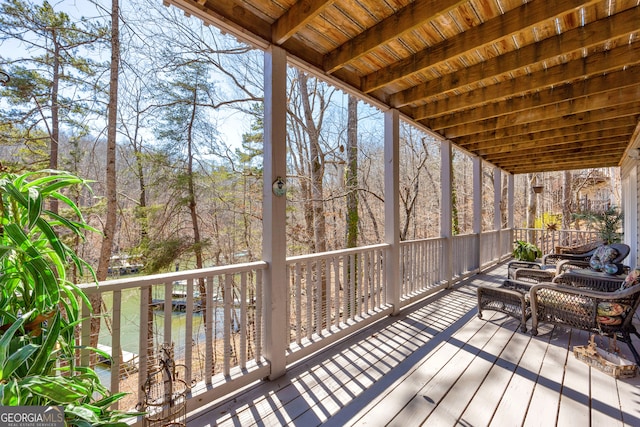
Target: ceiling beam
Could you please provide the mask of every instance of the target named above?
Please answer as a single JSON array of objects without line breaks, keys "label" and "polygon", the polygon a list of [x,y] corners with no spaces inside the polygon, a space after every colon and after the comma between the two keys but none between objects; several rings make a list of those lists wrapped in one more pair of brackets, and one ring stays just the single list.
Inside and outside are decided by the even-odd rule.
[{"label": "ceiling beam", "polygon": [[[593,94],[616,88],[622,88],[640,83],[640,66],[633,66],[640,63],[640,42],[627,45],[564,64],[477,90],[449,97],[443,100],[434,101],[414,109],[411,116],[418,120],[429,117],[436,117],[454,112],[466,110],[482,104],[500,101],[512,97],[518,97],[523,101],[529,99],[533,105],[536,99],[548,103],[552,103],[573,98],[577,96]],[[575,80],[587,76],[592,76],[587,80]]]},{"label": "ceiling beam", "polygon": [[[465,53],[493,43],[525,28],[530,27],[556,16],[596,2],[572,1],[554,2],[532,1],[485,22],[441,43],[398,62],[382,70],[374,72],[363,78],[362,91],[370,92],[401,79]],[[382,76],[388,72],[388,77]]]},{"label": "ceiling beam", "polygon": [[619,141],[621,139],[628,139],[633,132],[634,126],[628,126],[607,131],[598,131],[581,134],[577,134],[557,137],[543,140],[539,139],[524,140],[508,144],[494,145],[486,143],[476,148],[470,149],[462,147],[482,156],[494,156],[494,158],[504,156],[513,156],[517,153],[524,152],[528,150],[538,150],[543,146],[550,151],[558,147],[562,147],[568,144],[574,144],[580,148],[585,141],[592,141],[605,140],[614,138]]},{"label": "ceiling beam", "polygon": [[448,0],[417,0],[396,13],[374,25],[327,54],[324,61],[325,72],[332,73],[348,63],[397,38],[421,26],[437,17],[457,8],[462,4],[467,3],[469,0],[459,0],[455,2]]},{"label": "ceiling beam", "polygon": [[[621,140],[628,141],[633,133],[626,133],[628,134],[590,139],[559,141],[552,145],[542,144],[533,147],[529,146],[520,148],[512,151],[492,154],[481,154],[483,158],[493,162],[497,161],[506,162],[517,162],[526,161],[533,156],[552,157],[557,157],[572,154],[591,154],[597,156],[601,155],[606,150],[619,146]],[[477,152],[482,153],[482,151]]]},{"label": "ceiling beam", "polygon": [[239,8],[234,0],[209,0],[204,2],[189,0],[162,0],[167,5],[172,4],[183,10],[186,14],[196,16],[208,24],[215,24],[218,28],[231,33],[242,40],[262,47],[266,47],[265,41],[271,40],[271,27],[267,22],[257,15],[245,8]]},{"label": "ceiling beam", "polygon": [[[439,133],[444,137],[453,140],[459,137],[465,136],[472,140],[477,133],[483,141],[488,133],[495,133],[492,139],[498,139],[506,137],[562,128],[568,126],[576,126],[593,122],[600,122],[613,119],[625,117],[631,117],[637,120],[640,113],[640,100],[637,102],[618,107],[617,109],[603,109],[557,117],[552,117],[548,119],[530,123],[520,124],[516,123],[511,125],[501,125],[499,118],[497,117],[477,123],[468,123],[450,128],[445,129]],[[422,122],[422,124],[428,127],[427,123]]]},{"label": "ceiling beam", "polygon": [[[567,137],[585,135],[592,135],[599,132],[610,132],[615,133],[624,132],[636,125],[637,121],[633,116],[628,116],[609,120],[584,123],[577,125],[558,127],[538,132],[532,132],[522,133],[518,135],[500,138],[492,137],[488,137],[483,140],[477,140],[466,137],[463,139],[456,139],[456,145],[461,147],[470,151],[475,151],[482,150],[488,147],[495,148],[506,147],[512,147],[516,145],[535,141],[539,144],[544,142],[562,137]],[[474,137],[481,135],[477,134]]]},{"label": "ceiling beam", "polygon": [[290,38],[309,22],[315,18],[324,10],[333,4],[335,0],[300,0],[292,5],[272,26],[272,41],[276,44],[282,44]]},{"label": "ceiling beam", "polygon": [[578,157],[564,160],[560,159],[546,159],[542,160],[532,159],[531,161],[512,166],[506,165],[495,165],[501,168],[510,173],[515,174],[523,174],[541,172],[545,172],[569,170],[578,170],[592,168],[613,167],[617,166],[621,156],[621,152],[615,151],[605,156],[594,158],[583,159]]},{"label": "ceiling beam", "polygon": [[640,98],[640,84],[629,88],[614,90],[576,98],[549,105],[541,101],[541,107],[532,102],[529,109],[523,107],[524,102],[514,99],[492,104],[460,113],[453,113],[449,115],[425,121],[427,126],[433,130],[438,131],[470,123],[479,124],[488,119],[496,118],[499,127],[518,125],[561,117],[584,112],[638,102]]},{"label": "ceiling beam", "polygon": [[[517,70],[529,65],[538,63],[594,46],[600,45],[612,39],[623,37],[637,31],[640,18],[640,8],[634,7],[609,17],[517,49],[460,70],[444,75],[439,78],[408,89],[404,96],[414,98],[413,93],[418,93],[422,96],[434,96],[439,93],[450,91],[480,81]],[[421,60],[415,58],[418,54],[362,78],[362,90],[367,93],[430,67],[439,62],[432,59],[432,48],[418,53],[425,58]],[[445,51],[441,60],[451,59],[452,55]]]}]

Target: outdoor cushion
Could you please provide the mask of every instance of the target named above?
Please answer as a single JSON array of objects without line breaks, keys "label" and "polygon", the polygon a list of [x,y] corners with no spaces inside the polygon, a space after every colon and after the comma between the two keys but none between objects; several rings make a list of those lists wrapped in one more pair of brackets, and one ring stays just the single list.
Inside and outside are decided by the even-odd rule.
[{"label": "outdoor cushion", "polygon": [[618,316],[622,314],[629,309],[629,306],[613,302],[599,302],[597,308],[597,312],[598,316]]},{"label": "outdoor cushion", "polygon": [[621,324],[623,320],[621,316],[598,316],[597,320],[599,324],[608,325],[617,325]]},{"label": "outdoor cushion", "polygon": [[629,288],[636,285],[640,283],[640,269],[633,269],[627,276],[622,284],[621,289],[622,290]]},{"label": "outdoor cushion", "polygon": [[608,245],[604,245],[597,248],[591,258],[589,263],[591,268],[597,271],[602,270],[606,264],[610,263],[615,259],[619,252],[614,248]]}]

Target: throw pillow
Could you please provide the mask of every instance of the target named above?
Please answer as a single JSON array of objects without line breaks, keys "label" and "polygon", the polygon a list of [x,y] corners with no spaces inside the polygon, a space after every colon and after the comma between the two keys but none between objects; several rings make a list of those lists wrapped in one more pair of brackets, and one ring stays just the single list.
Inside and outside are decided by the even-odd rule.
[{"label": "throw pillow", "polygon": [[629,288],[636,285],[640,283],[640,269],[635,269],[629,273],[622,284],[621,289],[622,290]]},{"label": "throw pillow", "polygon": [[597,308],[597,316],[619,316],[623,314],[630,307],[626,305],[613,302],[599,302]]},{"label": "throw pillow", "polygon": [[591,258],[589,263],[591,268],[597,271],[603,270],[604,265],[611,263],[615,259],[619,252],[614,248],[608,245],[604,245],[597,248]]}]

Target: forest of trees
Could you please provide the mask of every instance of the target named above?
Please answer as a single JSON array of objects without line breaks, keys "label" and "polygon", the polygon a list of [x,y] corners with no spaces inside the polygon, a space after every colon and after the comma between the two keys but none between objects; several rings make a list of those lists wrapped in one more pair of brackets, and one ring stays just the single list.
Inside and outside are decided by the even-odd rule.
[{"label": "forest of trees", "polygon": [[[262,135],[263,53],[157,0],[73,2],[73,6],[38,1],[2,0],[0,7],[0,70],[11,78],[0,90],[0,162],[9,171],[63,169],[93,181],[93,194],[86,192],[71,195],[94,227],[105,232],[76,243],[79,254],[93,264],[104,280],[110,255],[125,254],[141,258],[146,273],[227,264],[261,258]],[[383,242],[384,236],[383,116],[379,110],[296,68],[288,68],[287,256]],[[568,219],[588,201],[599,200],[618,205],[616,170],[594,170],[516,177],[516,227],[569,226]],[[436,137],[404,123],[401,127],[400,238],[406,240],[439,236],[440,202],[440,144]],[[464,152],[454,149],[453,164],[454,200],[454,235],[472,232],[472,161]],[[483,230],[493,229],[493,167],[483,165]],[[546,187],[538,199],[530,189],[535,180]]]}]

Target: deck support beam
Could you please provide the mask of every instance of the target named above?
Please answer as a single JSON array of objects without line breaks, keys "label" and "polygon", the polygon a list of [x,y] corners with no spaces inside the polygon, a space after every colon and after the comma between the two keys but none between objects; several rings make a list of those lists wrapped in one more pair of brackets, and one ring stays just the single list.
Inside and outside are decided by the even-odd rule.
[{"label": "deck support beam", "polygon": [[443,262],[441,279],[449,285],[452,283],[453,261],[452,228],[452,143],[448,140],[441,141],[441,213],[440,224],[441,228],[440,233],[444,239],[443,258]]},{"label": "deck support beam", "polygon": [[[510,234],[509,239],[510,245],[514,240],[514,219],[515,189],[515,178],[513,174],[509,173],[508,176],[508,187],[507,192],[508,196],[507,205],[507,226]],[[506,250],[507,254],[511,252],[512,246]]]},{"label": "deck support beam", "polygon": [[502,227],[502,214],[503,210],[502,197],[502,171],[498,168],[494,168],[493,178],[494,196],[494,209],[493,228],[498,233],[496,253],[499,260],[503,253],[501,233]]},{"label": "deck support beam", "polygon": [[482,257],[481,253],[482,249],[481,241],[482,227],[482,201],[483,185],[482,174],[483,162],[480,157],[477,156],[472,158],[473,176],[473,232],[476,237],[478,250],[476,252],[475,266],[480,269]]},{"label": "deck support beam", "polygon": [[264,54],[264,156],[263,195],[263,259],[268,265],[263,277],[265,322],[264,334],[264,354],[270,364],[271,372],[268,378],[272,380],[283,375],[286,370],[286,351],[289,341],[288,337],[289,325],[287,318],[286,231],[286,196],[274,193],[274,186],[279,182],[286,182],[286,93],[287,59],[285,50],[272,45]]},{"label": "deck support beam", "polygon": [[402,282],[400,271],[400,256],[399,193],[399,110],[391,109],[384,112],[384,183],[385,195],[384,199],[385,213],[385,242],[391,246],[387,250],[385,267],[386,281],[387,302],[393,305],[393,315],[399,313]]}]

